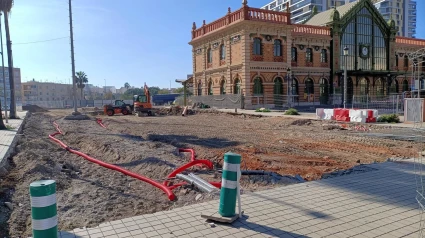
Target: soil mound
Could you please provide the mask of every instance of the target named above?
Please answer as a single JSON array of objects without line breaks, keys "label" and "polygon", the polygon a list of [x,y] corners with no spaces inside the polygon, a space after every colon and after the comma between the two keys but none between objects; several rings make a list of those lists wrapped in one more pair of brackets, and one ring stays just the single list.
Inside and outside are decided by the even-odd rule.
[{"label": "soil mound", "polygon": [[47,112],[49,111],[45,109],[36,105],[25,105],[27,106],[22,106],[22,108],[24,111],[28,111],[33,113],[36,112]]}]

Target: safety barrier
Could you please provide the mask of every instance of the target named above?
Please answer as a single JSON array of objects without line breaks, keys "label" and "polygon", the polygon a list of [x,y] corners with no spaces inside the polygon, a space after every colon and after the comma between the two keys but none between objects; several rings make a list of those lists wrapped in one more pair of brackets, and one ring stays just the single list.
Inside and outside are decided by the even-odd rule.
[{"label": "safety barrier", "polygon": [[334,120],[344,122],[352,122],[367,123],[371,123],[376,122],[376,120],[378,116],[378,110],[372,109],[349,109],[339,108],[331,109],[317,108],[316,111],[316,115],[317,119],[328,120]]}]

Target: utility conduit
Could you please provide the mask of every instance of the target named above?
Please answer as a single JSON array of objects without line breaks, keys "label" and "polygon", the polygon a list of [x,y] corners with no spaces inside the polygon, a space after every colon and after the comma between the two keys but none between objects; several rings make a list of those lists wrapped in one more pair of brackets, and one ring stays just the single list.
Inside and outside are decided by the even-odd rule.
[{"label": "utility conduit", "polygon": [[[205,160],[196,160],[196,157],[195,152],[193,149],[183,148],[179,148],[178,151],[181,152],[191,153],[191,158],[189,163],[185,165],[182,166],[171,173],[167,178],[175,177],[178,173],[182,172],[188,168],[194,166],[194,165],[202,167],[202,165],[206,165],[208,168],[213,169],[213,165],[211,161]],[[188,184],[185,182],[183,182],[169,186],[169,181],[164,181],[163,185],[169,187],[166,187],[170,190],[173,190],[183,185]],[[220,189],[221,187],[221,182],[208,182],[215,187]],[[106,129],[106,126],[102,123],[102,119],[100,118],[96,118],[97,123],[102,127]],[[56,127],[57,130],[60,130],[59,127]]]},{"label": "utility conduit", "polygon": [[53,124],[58,132],[52,133],[54,134],[49,135],[49,138],[71,153],[76,154],[91,162],[95,163],[106,168],[117,171],[131,177],[138,179],[142,181],[150,184],[164,191],[168,197],[170,201],[172,201],[176,198],[172,191],[166,186],[163,185],[158,182],[155,181],[148,178],[132,172],[124,169],[120,167],[106,163],[102,161],[95,159],[81,152],[72,149],[64,143],[58,139],[55,138],[56,135],[62,134],[62,132],[59,127],[59,126],[55,121]]},{"label": "utility conduit", "polygon": [[[173,190],[179,187],[187,184],[187,182],[182,182],[180,183],[179,183],[172,185],[168,187],[171,190]],[[221,189],[221,182],[209,182],[210,184],[219,189]]]},{"label": "utility conduit", "polygon": [[[203,164],[207,166],[208,168],[212,169],[213,167],[213,165],[211,161],[207,160],[194,160],[196,161],[192,161],[178,168],[172,172],[166,177],[168,178],[172,178],[176,176],[176,175],[193,166],[199,164]],[[169,185],[169,181],[167,180],[163,182],[164,187]]]},{"label": "utility conduit", "polygon": [[102,127],[106,129],[107,128],[103,123],[101,118],[96,118],[97,123]]}]

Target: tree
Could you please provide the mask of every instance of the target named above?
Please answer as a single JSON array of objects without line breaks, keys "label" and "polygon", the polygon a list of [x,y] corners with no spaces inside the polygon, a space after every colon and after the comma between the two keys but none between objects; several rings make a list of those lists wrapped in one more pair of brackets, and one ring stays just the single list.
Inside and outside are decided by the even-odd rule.
[{"label": "tree", "polygon": [[158,87],[149,87],[149,91],[151,95],[157,95],[161,89]]},{"label": "tree", "polygon": [[0,0],[0,11],[4,13],[5,29],[6,33],[7,47],[8,65],[9,75],[10,91],[11,91],[10,95],[11,101],[10,110],[10,114],[9,118],[14,119],[18,118],[16,114],[15,89],[14,75],[13,68],[13,63],[12,50],[10,37],[9,24],[8,20],[9,16],[9,14],[14,4],[14,0]]},{"label": "tree", "polygon": [[157,94],[170,94],[170,90],[166,89],[160,89]]},{"label": "tree", "polygon": [[[175,93],[183,94],[184,92],[184,87],[179,87],[181,88],[177,88],[175,91]],[[193,95],[192,91],[187,88],[186,91],[186,95],[190,95],[189,96]]]},{"label": "tree", "polygon": [[82,71],[80,71],[76,73],[77,77],[76,75],[76,82],[77,86],[81,91],[81,99],[83,99],[83,90],[85,86],[86,83],[88,83],[88,79],[86,74]]},{"label": "tree", "polygon": [[128,90],[130,87],[130,85],[127,81],[124,85],[124,87]]},{"label": "tree", "polygon": [[111,91],[110,91],[106,93],[105,94],[104,96],[106,100],[112,100],[113,99],[113,95]]},{"label": "tree", "polygon": [[134,89],[129,89],[120,97],[124,100],[132,100],[134,95],[144,95],[144,90],[139,88],[132,88]]}]

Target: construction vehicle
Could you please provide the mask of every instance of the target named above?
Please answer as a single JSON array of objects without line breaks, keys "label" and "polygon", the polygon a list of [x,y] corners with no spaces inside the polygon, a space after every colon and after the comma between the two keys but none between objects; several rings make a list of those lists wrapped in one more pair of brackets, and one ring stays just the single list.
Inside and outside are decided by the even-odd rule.
[{"label": "construction vehicle", "polygon": [[134,95],[133,99],[133,103],[134,113],[138,115],[138,116],[142,116],[143,113],[145,113],[149,116],[153,116],[154,114],[154,112],[152,106],[150,93],[148,87],[145,82],[144,87],[144,91],[145,95]]},{"label": "construction vehicle", "polygon": [[128,115],[132,113],[133,109],[133,105],[127,104],[122,100],[115,100],[114,105],[108,104],[109,105],[104,105],[104,113],[109,116],[114,116],[112,115],[119,114]]}]

